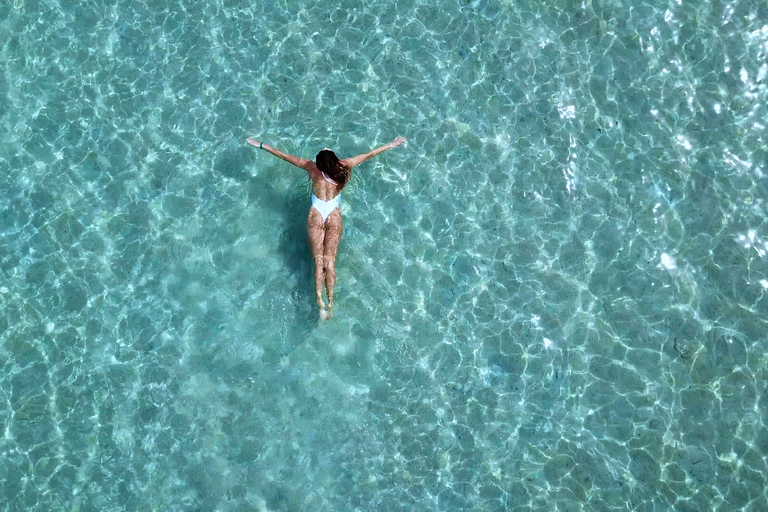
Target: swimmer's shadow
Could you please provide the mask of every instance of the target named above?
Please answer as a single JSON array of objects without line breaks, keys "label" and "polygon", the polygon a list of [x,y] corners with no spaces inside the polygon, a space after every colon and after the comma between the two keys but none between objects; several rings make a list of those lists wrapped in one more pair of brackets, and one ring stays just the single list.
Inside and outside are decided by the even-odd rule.
[{"label": "swimmer's shadow", "polygon": [[[283,263],[290,277],[285,284],[285,292],[290,294],[291,301],[295,306],[295,317],[299,322],[291,322],[286,337],[291,349],[301,343],[309,332],[317,325],[317,313],[314,298],[314,282],[312,258],[306,230],[306,220],[309,208],[308,198],[311,190],[308,180],[297,181],[297,186],[287,193],[279,190],[267,179],[260,179],[251,175],[246,169],[254,164],[255,154],[249,147],[238,147],[223,151],[215,165],[215,170],[227,177],[239,181],[247,186],[249,203],[272,209],[284,222],[278,246]],[[268,170],[259,173],[270,174]]]},{"label": "swimmer's shadow", "polygon": [[293,325],[289,337],[293,346],[298,345],[303,339],[317,324],[318,319],[314,295],[314,267],[306,227],[306,223],[309,207],[307,197],[309,193],[305,191],[303,186],[297,186],[294,190],[286,194],[283,198],[284,209],[282,213],[284,224],[278,247],[285,267],[289,275],[289,279],[286,285],[291,287],[290,293],[299,325]]},{"label": "swimmer's shadow", "polygon": [[254,156],[253,151],[245,147],[231,148],[221,151],[214,165],[215,171],[224,176],[245,183],[252,179],[246,168],[253,164]]}]

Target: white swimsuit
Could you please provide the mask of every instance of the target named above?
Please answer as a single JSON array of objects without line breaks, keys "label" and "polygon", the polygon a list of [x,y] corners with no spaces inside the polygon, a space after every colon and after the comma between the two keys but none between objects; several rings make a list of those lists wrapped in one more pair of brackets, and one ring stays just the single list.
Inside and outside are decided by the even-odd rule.
[{"label": "white swimsuit", "polygon": [[[327,201],[321,200],[314,195],[314,192],[311,197],[312,205],[321,215],[325,223],[328,217],[335,209],[340,207],[341,194],[339,194],[333,198]],[[331,183],[336,184],[333,180],[329,179],[324,173],[322,173],[325,180]]]}]

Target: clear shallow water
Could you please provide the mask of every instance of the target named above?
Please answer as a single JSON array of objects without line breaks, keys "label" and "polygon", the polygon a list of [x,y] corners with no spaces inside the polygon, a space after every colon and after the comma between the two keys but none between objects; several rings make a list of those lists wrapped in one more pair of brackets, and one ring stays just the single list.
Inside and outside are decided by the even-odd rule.
[{"label": "clear shallow water", "polygon": [[[768,445],[766,207],[766,71],[768,16],[764,2],[656,3],[630,7],[617,3],[349,3],[337,6],[276,2],[251,7],[237,2],[15,2],[0,5],[0,365],[0,505],[11,510],[764,510]],[[404,134],[411,142],[359,167],[344,199],[345,232],[339,257],[336,318],[317,323],[304,223],[310,202],[301,171],[243,144],[251,134],[306,158],[327,144],[348,157]]]}]

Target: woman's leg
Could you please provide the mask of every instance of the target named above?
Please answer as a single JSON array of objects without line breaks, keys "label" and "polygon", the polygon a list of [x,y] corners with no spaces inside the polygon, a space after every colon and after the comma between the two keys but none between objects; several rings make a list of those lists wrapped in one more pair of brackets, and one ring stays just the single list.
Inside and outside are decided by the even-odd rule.
[{"label": "woman's leg", "polygon": [[310,208],[307,224],[309,239],[315,267],[315,276],[316,298],[317,304],[321,311],[321,317],[325,309],[325,304],[322,297],[323,285],[325,281],[324,262],[324,242],[326,235],[324,223],[321,214],[314,208]]},{"label": "woman's leg", "polygon": [[333,312],[334,294],[334,287],[336,280],[335,267],[335,263],[339,241],[343,233],[343,222],[339,209],[335,209],[326,220],[325,225],[326,230],[325,235],[323,256],[325,275],[325,280],[329,303],[329,313],[328,318],[332,317]]}]

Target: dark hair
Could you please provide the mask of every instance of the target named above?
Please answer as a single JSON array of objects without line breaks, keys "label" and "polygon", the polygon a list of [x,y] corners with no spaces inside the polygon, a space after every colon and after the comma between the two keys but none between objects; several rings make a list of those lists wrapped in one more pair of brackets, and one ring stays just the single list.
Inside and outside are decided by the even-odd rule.
[{"label": "dark hair", "polygon": [[337,183],[340,191],[344,187],[351,177],[351,170],[340,161],[333,151],[325,149],[316,154],[316,166],[331,179]]}]

